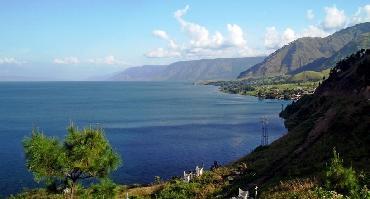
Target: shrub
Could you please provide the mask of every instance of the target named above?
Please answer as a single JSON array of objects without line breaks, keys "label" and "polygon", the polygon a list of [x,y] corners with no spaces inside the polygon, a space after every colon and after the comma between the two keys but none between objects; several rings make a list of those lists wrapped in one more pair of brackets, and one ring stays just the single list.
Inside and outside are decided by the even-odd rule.
[{"label": "shrub", "polygon": [[189,183],[179,180],[177,180],[166,186],[157,194],[157,199],[184,199],[195,198],[196,194],[199,192],[200,188],[200,184],[198,183]]},{"label": "shrub", "polygon": [[95,184],[91,186],[91,196],[94,198],[100,198],[104,199],[113,198],[116,196],[116,186],[117,186],[114,182],[109,179],[102,179],[99,184]]},{"label": "shrub", "polygon": [[334,191],[328,191],[322,188],[323,187],[319,187],[314,190],[314,195],[319,198],[325,198],[336,199],[340,199],[344,198],[344,196]]},{"label": "shrub", "polygon": [[325,172],[324,180],[325,186],[326,189],[330,190],[334,190],[340,193],[347,195],[357,193],[359,190],[359,186],[358,179],[355,172],[352,168],[345,168],[343,165],[343,161],[339,156],[339,155],[334,148],[333,151],[333,157],[330,162],[330,163]]}]

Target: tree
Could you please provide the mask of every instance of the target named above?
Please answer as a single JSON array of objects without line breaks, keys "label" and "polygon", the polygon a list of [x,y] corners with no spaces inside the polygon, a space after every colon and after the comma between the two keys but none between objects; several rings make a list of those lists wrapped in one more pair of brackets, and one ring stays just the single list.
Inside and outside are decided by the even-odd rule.
[{"label": "tree", "polygon": [[333,157],[330,162],[330,163],[325,172],[324,181],[325,179],[325,187],[330,190],[334,190],[340,193],[345,194],[352,194],[356,193],[359,189],[359,185],[357,177],[355,171],[351,168],[345,168],[343,165],[343,160],[341,159],[340,158],[334,147],[333,152]]},{"label": "tree", "polygon": [[90,178],[106,178],[110,172],[117,169],[120,164],[121,160],[118,154],[114,152],[108,141],[105,137],[102,129],[89,127],[80,130],[72,124],[67,128],[68,132],[64,142],[61,143],[58,139],[46,136],[38,130],[33,130],[31,137],[26,137],[23,142],[26,158],[26,165],[29,171],[33,173],[36,182],[44,181],[48,184],[57,181],[64,181],[66,186],[70,187],[71,193],[71,198],[73,198],[75,193],[78,180]]}]

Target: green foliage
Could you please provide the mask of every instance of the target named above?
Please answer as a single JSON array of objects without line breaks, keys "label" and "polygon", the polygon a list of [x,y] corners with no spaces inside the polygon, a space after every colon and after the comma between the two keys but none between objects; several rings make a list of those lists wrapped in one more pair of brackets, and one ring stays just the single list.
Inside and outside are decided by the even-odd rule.
[{"label": "green foliage", "polygon": [[325,177],[324,175],[325,183],[325,187],[329,190],[334,190],[338,192],[338,193],[342,193],[347,195],[352,193],[357,193],[359,189],[359,185],[357,177],[355,171],[351,168],[345,168],[343,165],[343,160],[339,158],[339,154],[337,153],[335,149],[333,151],[333,157],[330,162],[330,163],[325,172]]},{"label": "green foliage", "polygon": [[328,191],[324,189],[321,187],[317,187],[313,192],[316,197],[321,198],[326,198],[337,199],[344,198],[344,196],[334,191]]},{"label": "green foliage", "polygon": [[200,183],[201,185],[205,185],[214,183],[218,181],[220,181],[220,177],[214,172],[210,171],[205,171],[201,176],[195,179],[195,180],[196,183]]},{"label": "green foliage", "polygon": [[98,177],[102,178],[108,175],[112,171],[118,168],[120,164],[120,159],[118,154],[114,152],[104,135],[102,129],[85,128],[80,131],[74,126],[70,126],[68,129],[68,134],[66,138],[64,143],[66,152],[71,170],[77,170],[75,172],[78,176],[81,172],[80,177],[84,178],[89,177]]},{"label": "green foliage", "polygon": [[167,186],[157,194],[157,198],[160,199],[184,199],[195,198],[196,195],[200,188],[200,184],[198,183],[188,183],[180,180],[176,180],[169,185]]},{"label": "green foliage", "polygon": [[33,190],[23,191],[22,193],[15,195],[13,195],[9,196],[9,199],[38,199],[40,198],[45,199],[43,198],[52,199],[66,199],[64,198],[66,197],[61,194],[51,194],[45,189],[35,189],[37,190]]},{"label": "green foliage", "polygon": [[131,196],[128,198],[133,199],[146,199],[151,197],[137,196]]},{"label": "green foliage", "polygon": [[109,179],[102,179],[99,184],[95,184],[91,186],[91,196],[94,198],[98,198],[105,199],[114,198],[116,195],[117,194],[116,189],[117,185]]},{"label": "green foliage", "polygon": [[359,193],[357,195],[358,198],[365,199],[370,199],[370,191],[365,184],[361,189]]},{"label": "green foliage", "polygon": [[112,171],[118,168],[121,161],[119,155],[113,151],[108,141],[105,137],[101,128],[95,129],[90,127],[79,130],[74,126],[72,124],[68,129],[68,133],[63,143],[61,143],[55,138],[47,137],[40,132],[36,130],[33,131],[31,136],[24,139],[23,143],[26,156],[26,165],[29,171],[33,172],[36,182],[44,181],[49,184],[56,181],[61,181],[71,188],[71,195],[73,195],[76,188],[77,181],[81,179],[92,178],[104,178]]},{"label": "green foliage", "polygon": [[67,156],[62,144],[60,144],[56,138],[50,138],[45,136],[37,130],[34,130],[30,138],[26,138],[23,143],[25,151],[26,159],[26,166],[34,175],[36,182],[44,181],[48,184],[52,183],[56,178],[64,178],[64,173],[68,163]]},{"label": "green foliage", "polygon": [[290,80],[294,82],[298,82],[315,81],[319,81],[325,79],[325,76],[329,75],[330,69],[326,69],[328,70],[320,71],[321,72],[313,71],[304,71],[296,74],[291,77]]}]

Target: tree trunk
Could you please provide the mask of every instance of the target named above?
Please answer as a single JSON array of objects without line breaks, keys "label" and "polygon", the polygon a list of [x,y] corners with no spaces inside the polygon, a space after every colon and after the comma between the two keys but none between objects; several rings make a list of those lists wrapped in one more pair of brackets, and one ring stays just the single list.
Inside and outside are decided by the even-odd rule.
[{"label": "tree trunk", "polygon": [[71,186],[71,190],[70,199],[74,199],[75,189],[75,183],[76,182],[72,181]]}]

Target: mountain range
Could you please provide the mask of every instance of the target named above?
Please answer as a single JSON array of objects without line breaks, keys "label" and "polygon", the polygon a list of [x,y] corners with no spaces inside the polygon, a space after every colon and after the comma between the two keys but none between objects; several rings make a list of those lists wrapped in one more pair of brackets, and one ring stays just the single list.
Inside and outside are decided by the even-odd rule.
[{"label": "mountain range", "polygon": [[132,67],[127,69],[120,73],[116,74],[108,80],[117,81],[188,81],[211,80],[228,80],[235,79],[241,72],[262,61],[266,57],[246,57],[244,58],[228,58],[206,59],[187,61],[181,61],[166,65],[146,65],[139,67]]},{"label": "mountain range", "polygon": [[266,77],[288,75],[296,74],[303,71],[320,71],[332,67],[338,61],[361,49],[370,47],[370,22],[362,23],[339,31],[324,38],[314,37],[308,37],[300,38],[279,49],[270,55],[262,62],[257,64],[243,72],[237,77],[240,79],[245,79]]},{"label": "mountain range", "polygon": [[316,37],[308,37],[300,38],[277,50],[267,57],[224,58],[212,59],[206,59],[187,61],[181,61],[166,65],[146,65],[138,67],[132,67],[114,75],[107,80],[116,81],[188,81],[211,80],[217,80],[246,79],[277,76],[294,75],[304,71],[321,71],[333,67],[339,61],[361,49],[370,48],[370,21],[346,28],[324,38]]}]

